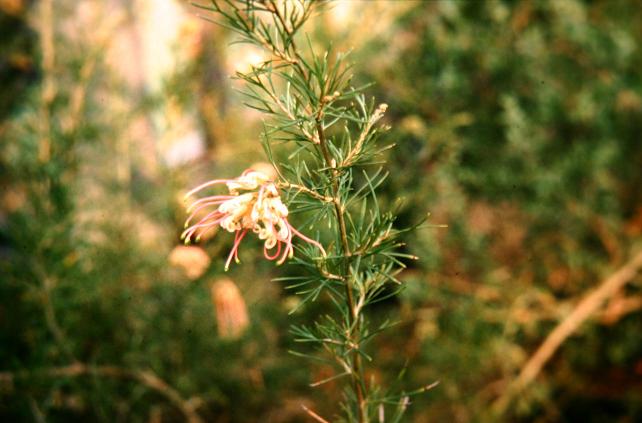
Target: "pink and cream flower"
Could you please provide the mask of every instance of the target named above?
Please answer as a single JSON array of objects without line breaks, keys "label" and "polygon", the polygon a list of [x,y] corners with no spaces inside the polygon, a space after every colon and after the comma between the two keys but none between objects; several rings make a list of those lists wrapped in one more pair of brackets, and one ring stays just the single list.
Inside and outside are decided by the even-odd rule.
[{"label": "pink and cream flower", "polygon": [[325,251],[320,243],[303,235],[288,223],[288,209],[282,201],[276,184],[265,174],[248,168],[239,178],[213,180],[200,185],[187,193],[186,198],[206,188],[225,183],[228,190],[228,195],[216,195],[204,197],[192,202],[187,209],[189,215],[185,223],[186,228],[181,237],[187,243],[193,240],[198,241],[202,235],[218,226],[235,234],[233,246],[226,261],[225,267],[227,271],[232,259],[239,263],[238,254],[239,245],[249,231],[258,235],[259,239],[264,240],[264,256],[270,260],[278,260],[276,264],[282,264],[287,258],[291,258],[294,252],[292,240],[295,235],[320,249],[325,256]]}]

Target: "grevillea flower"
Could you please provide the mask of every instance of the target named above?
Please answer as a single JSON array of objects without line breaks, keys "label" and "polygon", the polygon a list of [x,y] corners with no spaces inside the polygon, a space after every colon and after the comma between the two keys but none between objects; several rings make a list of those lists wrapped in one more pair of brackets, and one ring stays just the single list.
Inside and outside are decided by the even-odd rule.
[{"label": "grevillea flower", "polygon": [[[264,256],[269,260],[278,260],[276,264],[282,264],[287,258],[291,258],[294,252],[292,240],[295,235],[320,249],[325,256],[322,245],[297,231],[288,221],[288,210],[281,200],[277,186],[263,173],[248,168],[239,178],[215,180],[204,183],[187,193],[186,198],[206,188],[220,184],[226,184],[228,191],[228,195],[216,195],[204,197],[192,202],[187,209],[189,215],[185,224],[186,228],[181,237],[187,244],[193,239],[198,241],[203,234],[219,226],[235,235],[233,246],[226,261],[225,267],[227,271],[232,259],[239,263],[238,254],[239,245],[249,231],[258,235],[259,239],[264,240]],[[200,219],[195,223],[191,223],[198,215]]]}]

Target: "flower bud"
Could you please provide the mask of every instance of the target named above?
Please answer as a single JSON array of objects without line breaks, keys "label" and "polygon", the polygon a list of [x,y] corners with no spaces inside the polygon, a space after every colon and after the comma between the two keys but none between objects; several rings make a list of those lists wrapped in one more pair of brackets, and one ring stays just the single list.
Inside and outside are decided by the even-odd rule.
[{"label": "flower bud", "polygon": [[190,280],[196,279],[203,275],[209,266],[211,261],[209,257],[202,248],[194,246],[176,246],[171,252],[169,256],[169,261],[172,266],[180,268]]},{"label": "flower bud", "polygon": [[228,339],[236,339],[240,337],[247,328],[249,323],[246,304],[239,290],[234,282],[226,277],[213,282],[211,289],[211,297],[214,308],[218,331],[220,337]]}]

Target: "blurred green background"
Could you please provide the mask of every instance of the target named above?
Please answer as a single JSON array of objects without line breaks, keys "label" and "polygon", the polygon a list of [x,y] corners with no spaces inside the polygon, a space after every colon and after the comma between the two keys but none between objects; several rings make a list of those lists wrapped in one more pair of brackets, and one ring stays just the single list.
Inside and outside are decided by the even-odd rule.
[{"label": "blurred green background", "polygon": [[[340,1],[333,3],[306,27],[316,48],[353,49],[355,83],[377,82],[367,93],[389,104],[387,140],[398,145],[387,157],[390,177],[383,187],[383,205],[404,199],[400,225],[414,223],[430,212],[429,222],[446,228],[423,227],[409,238],[407,248],[421,259],[401,275],[407,287],[400,296],[370,309],[372,319],[392,318],[401,322],[368,347],[379,366],[368,373],[386,386],[407,366],[399,384],[408,389],[440,381],[439,386],[412,400],[406,421],[642,422],[642,277],[636,274],[642,235],[642,9],[636,0],[482,1]],[[223,262],[232,240],[225,232],[191,248],[179,247],[183,220],[182,193],[203,180],[234,175],[264,159],[260,146],[261,116],[244,107],[230,74],[262,59],[261,52],[230,43],[235,37],[198,17],[199,10],[178,0],[0,0],[0,420],[5,421],[136,421],[287,422],[310,421],[301,404],[332,420],[337,415],[342,386],[330,383],[313,390],[308,384],[330,375],[332,370],[287,353],[299,347],[288,332],[290,323],[307,323],[330,308],[324,298],[288,317],[298,299],[272,278],[294,271],[263,261],[256,241],[243,242],[241,263],[223,275]],[[545,338],[592,292],[620,268],[637,267],[565,337],[535,379],[515,395],[510,389]]]}]

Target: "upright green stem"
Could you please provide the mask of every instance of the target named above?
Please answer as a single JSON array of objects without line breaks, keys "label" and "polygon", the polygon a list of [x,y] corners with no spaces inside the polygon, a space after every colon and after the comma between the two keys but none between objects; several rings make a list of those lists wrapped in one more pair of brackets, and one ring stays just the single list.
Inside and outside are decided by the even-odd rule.
[{"label": "upright green stem", "polygon": [[357,309],[355,305],[353,294],[353,276],[349,261],[352,255],[348,241],[344,213],[344,206],[341,201],[339,190],[339,172],[336,168],[336,164],[332,159],[327,147],[325,135],[320,117],[317,117],[316,127],[319,139],[319,145],[327,166],[332,169],[332,194],[334,207],[339,229],[343,253],[346,258],[345,267],[345,288],[348,305],[350,311],[349,322],[350,326],[348,336],[350,343],[354,346],[353,359],[353,367],[351,375],[358,402],[359,421],[362,423],[367,423],[368,421],[366,398],[366,387],[364,381],[361,357],[358,351],[358,344],[354,341],[360,337],[361,325]]}]

